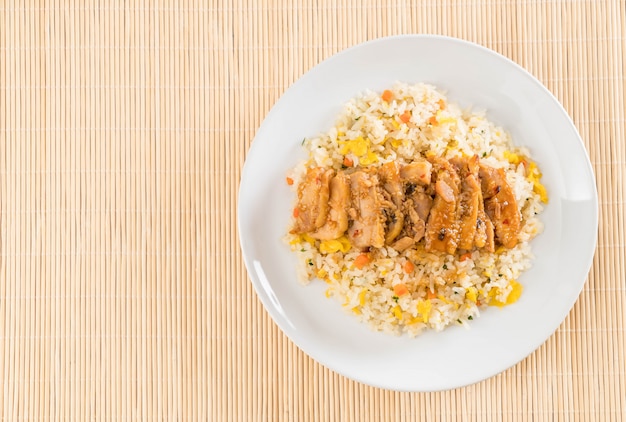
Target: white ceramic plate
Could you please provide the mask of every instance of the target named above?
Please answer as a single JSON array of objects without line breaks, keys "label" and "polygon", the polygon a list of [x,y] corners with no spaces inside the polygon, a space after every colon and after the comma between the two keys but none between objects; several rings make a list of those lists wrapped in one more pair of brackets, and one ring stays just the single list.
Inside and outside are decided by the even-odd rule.
[{"label": "white ceramic plate", "polygon": [[[563,108],[545,87],[517,64],[490,50],[461,40],[437,36],[416,35],[379,39],[345,50],[315,67],[289,88],[273,108],[259,129],[247,157],[240,186],[238,210],[240,240],[250,277],[264,306],[284,333],[307,354],[322,364],[352,379],[383,388],[407,391],[434,391],[464,386],[492,376],[514,365],[539,347],[558,327],[575,303],[588,274],[596,244],[597,224],[597,195],[591,165],[577,130]],[[367,89],[382,91],[396,81],[429,83],[446,92],[450,101],[486,110],[488,118],[509,131],[515,144],[527,146],[543,172],[550,201],[541,217],[546,231],[531,242],[535,256],[533,267],[520,278],[525,290],[518,303],[501,309],[489,308],[471,323],[471,329],[454,326],[440,332],[428,332],[416,338],[397,337],[375,332],[345,313],[335,300],[324,298],[324,284],[316,281],[305,288],[296,281],[295,255],[282,243],[295,197],[285,182],[286,171],[307,155],[301,146],[302,139],[329,130],[344,102]]]}]

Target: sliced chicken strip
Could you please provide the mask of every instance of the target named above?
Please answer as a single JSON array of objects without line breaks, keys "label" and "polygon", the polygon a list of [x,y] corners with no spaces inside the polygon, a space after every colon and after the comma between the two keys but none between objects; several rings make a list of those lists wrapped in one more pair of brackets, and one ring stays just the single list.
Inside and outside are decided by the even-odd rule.
[{"label": "sliced chicken strip", "polygon": [[462,191],[460,201],[459,235],[459,248],[467,250],[471,250],[474,246],[474,241],[477,227],[479,202],[481,195],[481,191],[480,184],[474,175],[470,175],[462,180]]},{"label": "sliced chicken strip", "polygon": [[438,157],[431,157],[432,161],[434,165],[436,178],[435,183],[435,196],[426,226],[425,241],[425,249],[428,251],[438,251],[453,254],[456,250],[458,246],[458,239],[459,231],[457,218],[459,199],[458,200],[460,180],[457,174],[448,161]]},{"label": "sliced chicken strip", "polygon": [[417,183],[427,187],[431,182],[432,164],[425,160],[416,160],[411,163],[401,167],[399,171],[400,178],[408,182]]},{"label": "sliced chicken strip", "polygon": [[495,229],[494,225],[491,220],[483,210],[485,229],[485,236],[486,236],[484,248],[486,250],[489,252],[495,252]]},{"label": "sliced chicken strip", "polygon": [[342,236],[348,228],[348,209],[350,205],[350,181],[348,176],[344,172],[339,172],[330,180],[330,189],[329,210],[327,219],[324,225],[315,232],[311,234],[312,237],[322,240],[327,240],[336,239]]},{"label": "sliced chicken strip", "polygon": [[386,228],[385,235],[385,244],[391,244],[395,240],[402,231],[404,226],[405,218],[404,214],[400,210],[394,203],[388,200],[381,201],[381,210],[383,214]]},{"label": "sliced chicken strip", "polygon": [[405,219],[404,215],[401,211],[404,195],[400,178],[398,168],[394,162],[389,162],[384,164],[379,168],[378,173],[379,179],[383,189],[388,194],[391,204],[386,204],[383,209],[386,219],[387,228],[385,236],[385,244],[391,244],[401,232],[403,228]]},{"label": "sliced chicken strip", "polygon": [[384,217],[381,211],[381,200],[380,195],[377,189],[378,179],[376,175],[371,175],[363,171],[358,171],[350,175],[350,184],[352,208],[349,213],[353,219],[352,225],[348,230],[348,235],[352,245],[358,248],[366,248],[372,246],[378,248],[382,247],[385,241],[384,224]]},{"label": "sliced chicken strip", "polygon": [[294,212],[295,218],[295,224],[292,233],[298,234],[311,232],[323,226],[326,221],[328,212],[329,190],[330,181],[335,170],[316,167],[308,170],[303,180],[298,187],[298,203]]},{"label": "sliced chicken strip", "polygon": [[483,248],[491,253],[495,250],[494,245],[494,229],[491,221],[484,211],[484,206],[482,197],[482,193],[479,194],[477,217],[475,237],[474,238],[474,243],[475,247],[480,249]]},{"label": "sliced chicken strip", "polygon": [[393,243],[392,247],[399,252],[402,252],[411,247],[416,243],[414,239],[410,237],[406,236],[405,236]]},{"label": "sliced chicken strip", "polygon": [[404,234],[417,242],[424,238],[426,223],[432,204],[432,197],[425,192],[426,186],[431,180],[431,175],[432,165],[429,161],[420,160],[401,167],[399,174],[402,182],[405,199],[402,208],[403,212],[406,216],[405,221]]},{"label": "sliced chicken strip", "polygon": [[479,171],[480,178],[485,210],[487,215],[494,224],[496,238],[501,244],[507,248],[513,248],[518,242],[518,237],[521,227],[521,217],[513,191],[506,179],[505,171],[501,168],[495,168],[481,164]]},{"label": "sliced chicken strip", "polygon": [[[493,224],[485,212],[482,193],[482,186],[477,193],[476,231],[475,232],[473,242],[474,247],[480,249],[484,249],[489,252],[495,252],[494,237],[494,228]],[[478,180],[477,183],[481,183]]]},{"label": "sliced chicken strip", "polygon": [[418,190],[420,191],[415,191],[411,198],[414,208],[421,220],[426,222],[429,214],[432,207],[433,201],[432,197],[424,192],[423,190]]},{"label": "sliced chicken strip", "polygon": [[481,190],[481,186],[478,180],[478,163],[479,157],[476,155],[472,157],[456,157],[450,160],[456,169],[461,179],[461,190],[459,208],[459,249],[473,250],[478,222],[478,214],[479,204],[482,200]]}]

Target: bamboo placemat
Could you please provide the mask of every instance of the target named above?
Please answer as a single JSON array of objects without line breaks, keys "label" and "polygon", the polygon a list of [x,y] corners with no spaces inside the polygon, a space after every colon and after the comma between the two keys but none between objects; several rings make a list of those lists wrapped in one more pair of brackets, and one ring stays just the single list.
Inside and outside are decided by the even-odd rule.
[{"label": "bamboo placemat", "polygon": [[[626,13],[624,1],[420,1],[352,0],[157,2],[121,1],[33,1],[0,3],[0,417],[4,420],[176,420],[349,421],[384,420],[625,420],[626,410],[625,162],[625,95]],[[236,201],[242,166],[256,130],[276,99],[302,74],[337,51],[371,38],[402,33],[438,33],[466,39],[496,50],[525,67],[558,97],[579,129],[595,170],[600,201],[600,226],[596,257],[579,301],[556,333],[531,356],[502,374],[466,388],[431,394],[395,393],[352,382],[312,361],[282,334],[263,309],[247,278],[236,234]]]}]

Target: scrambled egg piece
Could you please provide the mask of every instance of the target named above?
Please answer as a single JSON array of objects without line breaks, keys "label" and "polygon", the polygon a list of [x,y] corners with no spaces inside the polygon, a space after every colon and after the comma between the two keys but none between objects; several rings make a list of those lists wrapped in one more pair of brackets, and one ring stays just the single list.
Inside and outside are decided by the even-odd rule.
[{"label": "scrambled egg piece", "polygon": [[469,287],[468,289],[467,287],[466,295],[468,299],[475,303],[477,302],[478,292],[476,288],[474,287]]},{"label": "scrambled egg piece", "polygon": [[344,155],[350,153],[350,152],[354,154],[358,157],[365,155],[368,151],[370,143],[370,141],[360,136],[355,139],[343,142],[342,141],[343,145],[340,150],[340,153]]},{"label": "scrambled egg piece", "polygon": [[422,318],[424,322],[428,322],[430,313],[432,309],[432,304],[430,300],[420,300],[417,305],[417,310],[420,315],[422,315]]},{"label": "scrambled egg piece", "polygon": [[496,299],[496,298],[499,293],[499,289],[496,288],[491,290],[489,293],[490,300],[489,305],[501,307],[515,303],[519,299],[521,295],[523,290],[523,286],[515,280],[510,280],[509,285],[513,287],[505,302],[502,302]]},{"label": "scrambled egg piece", "polygon": [[371,143],[369,139],[360,136],[355,139],[344,141],[338,141],[342,145],[339,152],[344,155],[351,153],[359,158],[359,164],[365,166],[378,162],[380,157],[371,150]]},{"label": "scrambled egg piece", "polygon": [[321,242],[319,248],[320,252],[328,254],[329,253],[334,253],[340,251],[344,253],[348,252],[351,247],[349,240],[345,236],[339,237],[341,238],[330,240],[326,240]]},{"label": "scrambled egg piece", "polygon": [[402,320],[403,319],[403,315],[401,309],[399,305],[396,305],[392,310],[392,311],[394,315],[398,320]]},{"label": "scrambled egg piece", "polygon": [[360,164],[365,165],[369,165],[378,162],[378,156],[370,150],[368,150],[366,156],[359,159]]}]

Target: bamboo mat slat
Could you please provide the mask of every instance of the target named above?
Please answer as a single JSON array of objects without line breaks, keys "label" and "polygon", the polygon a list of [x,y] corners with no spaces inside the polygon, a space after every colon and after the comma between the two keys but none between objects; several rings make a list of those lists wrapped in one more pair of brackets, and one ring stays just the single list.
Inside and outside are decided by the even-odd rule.
[{"label": "bamboo mat slat", "polygon": [[[589,420],[626,420],[626,218],[626,110],[625,103],[626,7],[623,1],[314,0],[110,1],[31,0],[23,2],[0,1],[0,420],[181,420],[240,421]],[[373,38],[404,33],[435,33],[463,38],[491,48],[519,63],[548,87],[563,104],[581,133],[596,175],[600,202],[598,247],[587,282],[573,310],[554,335],[525,360],[497,376],[468,387],[437,393],[395,393],[355,383],[313,362],[281,333],[257,299],[245,270],[235,228],[238,185],[246,153],[263,118],[284,91],[311,67],[342,49]]]}]

